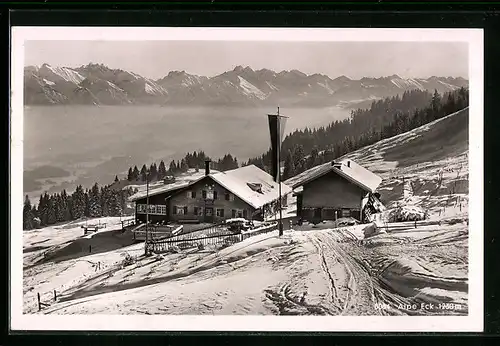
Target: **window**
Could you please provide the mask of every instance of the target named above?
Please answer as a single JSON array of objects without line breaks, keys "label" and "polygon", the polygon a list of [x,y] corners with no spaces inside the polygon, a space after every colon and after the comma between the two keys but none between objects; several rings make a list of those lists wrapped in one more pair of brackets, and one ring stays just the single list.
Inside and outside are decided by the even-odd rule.
[{"label": "window", "polygon": [[198,212],[198,207],[195,206],[193,210],[194,214],[195,215],[199,215]]},{"label": "window", "polygon": [[147,214],[145,213],[151,214],[162,215],[166,215],[166,205],[149,205],[148,209],[146,204],[137,204],[136,208],[138,214]]},{"label": "window", "polygon": [[217,208],[216,211],[216,216],[219,217],[224,217],[224,209],[221,208]]},{"label": "window", "polygon": [[234,195],[230,193],[225,193],[225,200],[228,201],[234,201]]},{"label": "window", "polygon": [[234,209],[232,209],[232,218],[235,218],[236,216],[236,210]]},{"label": "window", "polygon": [[187,191],[187,198],[192,199],[196,198],[196,191]]},{"label": "window", "polygon": [[203,189],[202,194],[203,199],[207,199],[207,192],[208,191],[204,190]]},{"label": "window", "polygon": [[157,214],[166,215],[166,205],[157,205],[156,208],[156,212]]},{"label": "window", "polygon": [[218,196],[217,191],[213,191],[213,199],[216,200],[218,199]]},{"label": "window", "polygon": [[341,216],[344,217],[350,217],[351,213],[349,209],[342,209]]},{"label": "window", "polygon": [[180,215],[184,215],[187,214],[188,210],[187,206],[174,206],[174,214]]},{"label": "window", "polygon": [[243,218],[247,219],[247,210],[245,210],[247,209],[243,210]]}]

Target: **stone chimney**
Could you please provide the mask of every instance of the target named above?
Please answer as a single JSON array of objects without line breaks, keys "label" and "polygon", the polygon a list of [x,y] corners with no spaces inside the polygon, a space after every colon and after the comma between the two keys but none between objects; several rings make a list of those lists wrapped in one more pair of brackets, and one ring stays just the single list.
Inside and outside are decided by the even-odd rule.
[{"label": "stone chimney", "polygon": [[208,176],[210,173],[210,162],[212,161],[208,160],[205,160],[205,176]]}]

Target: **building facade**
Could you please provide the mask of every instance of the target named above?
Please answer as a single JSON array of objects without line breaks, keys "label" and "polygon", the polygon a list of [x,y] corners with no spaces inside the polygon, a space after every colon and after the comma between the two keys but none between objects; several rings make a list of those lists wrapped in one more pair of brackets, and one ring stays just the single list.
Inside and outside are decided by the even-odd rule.
[{"label": "building facade", "polygon": [[[156,224],[179,223],[218,223],[231,218],[242,218],[256,220],[262,220],[271,213],[276,211],[279,203],[278,186],[272,179],[270,175],[252,165],[225,172],[219,172],[211,174],[207,166],[203,177],[181,184],[172,184],[172,188],[165,188],[149,191],[149,222]],[[143,193],[137,197],[132,196],[131,200],[136,203],[136,222],[146,223],[146,212],[147,198]],[[286,193],[291,193],[291,189],[282,183],[283,207],[286,202]]]},{"label": "building facade", "polygon": [[351,160],[347,161],[328,163],[316,168],[309,173],[307,171],[301,176],[290,181],[293,182],[294,193],[297,199],[297,215],[301,221],[305,221],[316,223],[325,220],[334,220],[345,217],[351,217],[364,222],[364,209],[370,196],[374,193],[382,180],[373,173],[357,164]]}]

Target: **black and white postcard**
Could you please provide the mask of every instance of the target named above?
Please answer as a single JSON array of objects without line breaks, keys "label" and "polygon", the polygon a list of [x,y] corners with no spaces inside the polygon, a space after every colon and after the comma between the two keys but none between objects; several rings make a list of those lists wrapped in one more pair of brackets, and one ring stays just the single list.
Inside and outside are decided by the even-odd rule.
[{"label": "black and white postcard", "polygon": [[296,29],[70,27],[12,27],[10,199],[11,207],[11,326],[13,330],[292,331],[483,331],[483,31],[473,29]]}]

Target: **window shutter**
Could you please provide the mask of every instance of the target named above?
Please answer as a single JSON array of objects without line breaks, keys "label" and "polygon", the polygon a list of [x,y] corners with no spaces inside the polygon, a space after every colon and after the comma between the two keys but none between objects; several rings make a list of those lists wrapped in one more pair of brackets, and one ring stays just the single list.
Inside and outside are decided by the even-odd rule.
[{"label": "window shutter", "polygon": [[191,191],[187,191],[187,197],[188,199],[191,198]]},{"label": "window shutter", "polygon": [[177,213],[177,206],[173,206],[173,214],[176,215]]},{"label": "window shutter", "polygon": [[192,198],[196,198],[196,191],[192,191]]},{"label": "window shutter", "polygon": [[193,210],[194,211],[194,215],[198,215],[198,207],[195,206]]},{"label": "window shutter", "polygon": [[218,194],[217,195],[217,191],[214,190],[213,194],[214,196],[214,200],[217,200]]},{"label": "window shutter", "polygon": [[243,211],[243,218],[245,218],[246,220],[247,216],[247,211],[245,208]]},{"label": "window shutter", "polygon": [[236,216],[236,210],[234,209],[232,209],[232,217],[235,218]]},{"label": "window shutter", "polygon": [[205,190],[203,190],[202,192],[202,196],[205,200],[207,196],[207,191]]},{"label": "window shutter", "polygon": [[188,212],[188,208],[186,205],[184,208],[184,214],[186,215]]},{"label": "window shutter", "polygon": [[224,209],[221,209],[221,217],[224,217]]}]

